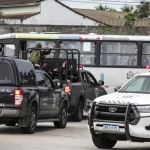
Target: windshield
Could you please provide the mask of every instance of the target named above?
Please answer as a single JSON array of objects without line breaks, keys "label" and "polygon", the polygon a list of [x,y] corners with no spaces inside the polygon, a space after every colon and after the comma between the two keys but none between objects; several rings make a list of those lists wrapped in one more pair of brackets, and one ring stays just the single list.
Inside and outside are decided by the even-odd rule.
[{"label": "windshield", "polygon": [[118,91],[120,92],[137,93],[150,93],[150,77],[148,76],[138,76],[132,79],[126,84],[121,88],[122,89]]}]

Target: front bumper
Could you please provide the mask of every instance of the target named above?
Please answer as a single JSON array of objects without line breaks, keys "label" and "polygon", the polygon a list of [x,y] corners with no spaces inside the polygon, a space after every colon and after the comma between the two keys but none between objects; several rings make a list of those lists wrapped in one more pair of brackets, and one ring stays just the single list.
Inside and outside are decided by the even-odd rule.
[{"label": "front bumper", "polygon": [[0,111],[0,118],[14,118],[19,116],[19,109],[3,108],[1,108]]},{"label": "front bumper", "polygon": [[[150,113],[139,113],[139,116],[135,116],[134,119],[138,119],[137,123],[134,124],[129,121],[131,119],[129,113],[131,109],[132,105],[130,103],[127,107],[126,111],[125,118],[124,122],[118,123],[120,122],[110,121],[106,122],[102,120],[94,118],[94,114],[95,106],[99,106],[94,102],[92,105],[89,116],[89,129],[92,135],[93,133],[102,134],[100,133],[108,134],[121,135],[125,135],[126,139],[129,140],[133,141],[136,139],[134,138],[150,139]],[[106,124],[112,125],[116,125],[119,126],[119,130],[115,131],[110,130],[106,130],[102,127]],[[143,104],[142,106],[144,106]],[[147,106],[146,104],[145,106]]]}]

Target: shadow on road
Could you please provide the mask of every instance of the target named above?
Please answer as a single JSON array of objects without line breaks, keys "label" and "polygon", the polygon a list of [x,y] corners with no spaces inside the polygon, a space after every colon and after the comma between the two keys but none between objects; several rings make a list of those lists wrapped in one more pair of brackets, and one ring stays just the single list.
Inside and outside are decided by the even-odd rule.
[{"label": "shadow on road", "polygon": [[[20,128],[16,126],[14,127],[7,127],[3,126],[1,127],[0,125],[0,134],[9,134],[14,135],[12,134],[16,135],[19,134],[23,134]],[[50,124],[51,125],[37,125],[36,130],[34,134],[41,132],[47,132],[48,131],[57,130],[54,126]]]},{"label": "shadow on road", "polygon": [[114,148],[111,150],[150,150],[150,148],[146,147],[148,148]]},{"label": "shadow on road", "polygon": [[[68,115],[68,122],[73,122],[70,115],[69,117]],[[83,122],[85,119],[85,121],[89,118],[87,116],[83,116]]]},{"label": "shadow on road", "polygon": [[0,134],[16,134],[14,135],[18,134],[22,134],[21,130],[19,129],[21,128],[15,127],[6,127],[2,126],[2,128],[0,125]]},{"label": "shadow on road", "polygon": [[[22,134],[21,129],[18,127],[17,126],[13,127],[0,126],[0,134],[16,134],[14,135],[18,134]],[[59,130],[55,128],[53,124],[54,123],[48,122],[49,123],[51,124],[44,125],[40,125],[40,123],[37,124],[37,127],[35,133],[36,135],[36,132],[45,132],[53,130]],[[71,122],[69,123],[73,122],[70,116],[68,116],[68,123]],[[86,121],[87,120],[87,116],[84,116],[83,119],[83,121]]]}]

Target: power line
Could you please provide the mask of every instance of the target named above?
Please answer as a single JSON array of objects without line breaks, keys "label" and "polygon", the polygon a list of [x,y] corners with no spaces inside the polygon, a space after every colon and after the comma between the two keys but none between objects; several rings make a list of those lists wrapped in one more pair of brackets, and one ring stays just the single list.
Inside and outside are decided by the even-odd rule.
[{"label": "power line", "polygon": [[[135,1],[137,2],[127,2],[123,1],[125,2],[121,1],[113,1],[101,0],[101,2],[98,2],[98,0],[90,1],[76,0],[63,0],[61,1],[75,2],[80,3],[78,2],[83,3],[87,3],[100,4],[105,4],[118,5],[127,5],[125,4],[134,5],[138,5],[140,2]],[[108,3],[107,4],[107,2],[108,2]],[[118,2],[118,3],[117,4],[117,2]]]},{"label": "power line", "polygon": [[[91,0],[85,1],[87,0],[83,1],[85,0],[79,0],[82,2],[97,2],[101,3],[101,1],[108,2],[113,2],[126,3],[140,3],[142,1],[136,1],[138,0],[135,1],[130,2],[132,1],[129,2],[127,1],[115,0]],[[68,0],[60,0],[63,1],[70,1]],[[69,0],[72,1],[77,1],[75,0]]]}]

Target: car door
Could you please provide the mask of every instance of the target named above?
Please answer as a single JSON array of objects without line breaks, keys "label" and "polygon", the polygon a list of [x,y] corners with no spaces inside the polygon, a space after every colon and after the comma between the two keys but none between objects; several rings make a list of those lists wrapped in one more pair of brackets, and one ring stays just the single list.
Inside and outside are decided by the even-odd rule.
[{"label": "car door", "polygon": [[56,90],[53,82],[47,73],[43,72],[43,76],[47,86],[49,90],[49,94],[47,95],[49,95],[48,104],[49,108],[48,113],[49,111],[49,116],[57,116],[59,112],[60,95],[60,91]]},{"label": "car door", "polygon": [[88,93],[92,94],[88,96],[90,97],[90,99],[94,100],[95,98],[100,96],[104,94],[103,91],[102,87],[99,86],[95,78],[92,74],[93,73],[91,73],[87,71],[86,74],[87,74],[88,82]]},{"label": "car door", "polygon": [[[82,71],[81,74],[82,81],[85,94],[85,97],[87,101],[92,101],[93,97],[92,98],[91,84],[88,83],[88,78],[86,72],[87,71]],[[90,92],[90,93],[89,94],[89,92]]]},{"label": "car door", "polygon": [[36,76],[38,84],[39,91],[40,101],[40,118],[41,118],[45,117],[43,118],[48,118],[49,108],[49,103],[48,105],[49,97],[49,91],[46,85],[46,83],[41,72],[39,71],[40,72],[36,72]]}]

